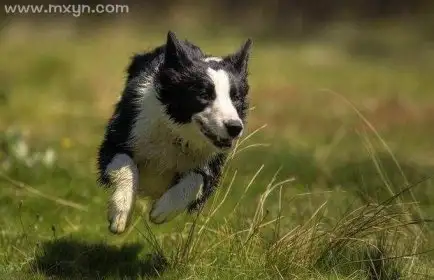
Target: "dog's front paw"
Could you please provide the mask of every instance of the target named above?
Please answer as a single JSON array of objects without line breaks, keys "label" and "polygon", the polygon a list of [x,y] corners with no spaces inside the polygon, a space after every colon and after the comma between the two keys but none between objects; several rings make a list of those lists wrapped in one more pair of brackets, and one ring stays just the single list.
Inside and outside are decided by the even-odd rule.
[{"label": "dog's front paw", "polygon": [[176,217],[183,210],[178,207],[170,200],[168,196],[164,195],[162,197],[154,203],[149,215],[149,219],[152,223],[157,224],[161,224],[169,221]]},{"label": "dog's front paw", "polygon": [[109,229],[112,233],[116,234],[120,234],[124,232],[128,225],[129,221],[129,212],[127,211],[122,211],[117,209],[109,208],[108,217],[109,225]]}]

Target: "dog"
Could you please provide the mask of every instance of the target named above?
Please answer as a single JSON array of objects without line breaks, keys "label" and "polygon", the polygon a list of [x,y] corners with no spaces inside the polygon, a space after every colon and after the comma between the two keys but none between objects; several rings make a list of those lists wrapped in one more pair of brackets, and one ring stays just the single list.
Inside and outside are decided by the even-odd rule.
[{"label": "dog", "polygon": [[186,40],[179,40],[173,31],[168,31],[166,43],[150,51],[134,55],[127,69],[127,76],[123,93],[115,105],[113,114],[108,122],[103,139],[98,151],[98,183],[113,190],[108,203],[109,230],[116,235],[124,232],[130,223],[132,210],[137,196],[152,198],[153,204],[149,214],[149,220],[155,224],[168,222],[184,211],[191,213],[200,209],[215,190],[220,180],[223,166],[231,149],[245,130],[248,107],[248,64],[252,43],[252,39],[247,39],[237,51],[224,57],[218,57],[205,54],[199,47]]}]

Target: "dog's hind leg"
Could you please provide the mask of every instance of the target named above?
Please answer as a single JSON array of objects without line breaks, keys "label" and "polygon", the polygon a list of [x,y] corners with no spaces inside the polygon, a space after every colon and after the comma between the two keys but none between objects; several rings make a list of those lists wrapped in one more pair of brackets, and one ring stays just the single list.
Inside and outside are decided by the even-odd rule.
[{"label": "dog's hind leg", "polygon": [[138,169],[132,158],[125,154],[116,154],[108,165],[105,171],[109,178],[113,189],[113,192],[109,200],[108,207],[108,213],[109,229],[112,233],[119,234],[125,231],[129,223],[135,201],[135,199],[138,183]]}]

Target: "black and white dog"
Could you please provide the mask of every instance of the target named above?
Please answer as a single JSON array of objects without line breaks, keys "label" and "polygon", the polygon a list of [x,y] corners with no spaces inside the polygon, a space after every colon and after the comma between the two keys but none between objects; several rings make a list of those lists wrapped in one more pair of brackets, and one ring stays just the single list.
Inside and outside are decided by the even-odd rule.
[{"label": "black and white dog", "polygon": [[224,161],[234,142],[243,133],[248,105],[247,96],[249,89],[247,77],[248,62],[251,45],[251,39],[247,40],[239,50],[232,54],[224,57],[215,57],[204,54],[200,48],[187,41],[177,39],[174,33],[169,31],[166,44],[144,53],[134,56],[128,68],[128,75],[124,91],[115,107],[114,113],[109,122],[98,155],[99,182],[103,185],[113,188],[108,210],[109,228],[112,233],[123,233],[129,222],[136,194],[154,199],[153,207],[149,215],[150,221],[159,224],[170,220],[185,210],[191,211],[199,209],[213,192],[219,181]]}]

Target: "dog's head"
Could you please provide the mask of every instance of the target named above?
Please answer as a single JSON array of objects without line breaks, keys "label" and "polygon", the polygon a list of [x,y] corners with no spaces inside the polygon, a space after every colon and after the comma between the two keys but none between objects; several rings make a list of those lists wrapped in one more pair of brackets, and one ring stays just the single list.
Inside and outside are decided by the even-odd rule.
[{"label": "dog's head", "polygon": [[196,46],[186,41],[178,40],[173,32],[169,32],[167,38],[165,49],[164,61],[160,68],[157,79],[158,98],[165,108],[165,112],[173,122],[179,125],[193,126],[196,135],[192,137],[201,137],[219,149],[229,149],[235,140],[240,137],[244,129],[246,113],[248,106],[247,96],[249,89],[247,78],[247,70],[249,55],[252,43],[249,38],[235,53],[220,58],[207,56]]}]

